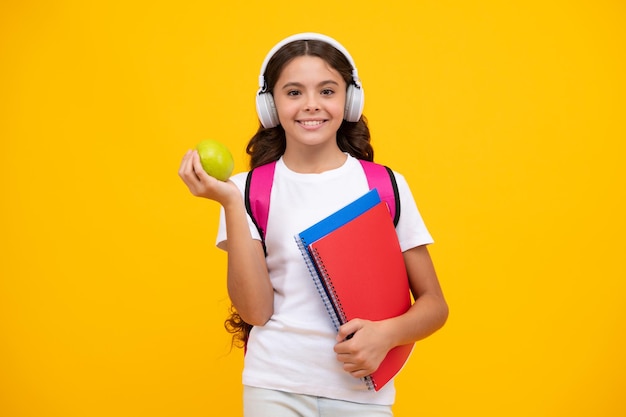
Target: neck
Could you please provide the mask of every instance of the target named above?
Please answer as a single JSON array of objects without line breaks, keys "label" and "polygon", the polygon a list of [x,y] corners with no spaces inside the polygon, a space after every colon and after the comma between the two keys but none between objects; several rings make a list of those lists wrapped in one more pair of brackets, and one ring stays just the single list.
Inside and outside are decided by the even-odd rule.
[{"label": "neck", "polygon": [[341,167],[345,162],[347,158],[346,154],[341,151],[337,146],[326,149],[313,149],[309,147],[305,148],[295,149],[288,147],[283,155],[283,161],[290,170],[300,173],[320,173]]}]

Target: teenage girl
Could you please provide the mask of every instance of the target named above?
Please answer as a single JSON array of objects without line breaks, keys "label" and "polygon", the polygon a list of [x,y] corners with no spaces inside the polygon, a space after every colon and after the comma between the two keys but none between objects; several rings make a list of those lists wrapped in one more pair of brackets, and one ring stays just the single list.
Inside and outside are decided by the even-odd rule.
[{"label": "teenage girl", "polygon": [[296,234],[366,193],[370,189],[358,159],[374,160],[367,120],[362,116],[363,96],[354,62],[344,47],[331,38],[320,34],[306,33],[286,38],[271,50],[262,66],[257,104],[261,125],[247,146],[252,168],[277,160],[264,249],[257,229],[246,211],[244,200],[246,173],[235,174],[227,183],[217,180],[203,172],[197,152],[188,150],[182,161],[179,174],[193,195],[217,201],[222,207],[216,246],[228,252],[227,287],[234,309],[226,324],[247,347],[243,373],[245,417],[268,416],[390,416],[396,392],[392,381],[378,391],[369,391],[361,379],[376,370],[388,351],[394,347],[423,339],[441,327],[447,319],[448,308],[427,248],[432,241],[417,208],[405,178],[395,172],[400,197],[401,215],[396,228],[415,302],[404,315],[383,321],[351,320],[336,331],[321,300],[294,238]]}]

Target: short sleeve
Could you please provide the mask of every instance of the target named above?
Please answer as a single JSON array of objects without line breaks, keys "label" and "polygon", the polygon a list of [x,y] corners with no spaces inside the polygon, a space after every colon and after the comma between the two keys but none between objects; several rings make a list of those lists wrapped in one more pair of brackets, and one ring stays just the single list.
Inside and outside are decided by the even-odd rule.
[{"label": "short sleeve", "polygon": [[428,230],[416,204],[415,200],[406,180],[402,175],[394,171],[398,188],[400,200],[400,218],[396,229],[402,251],[405,251],[417,246],[432,244],[434,241]]}]

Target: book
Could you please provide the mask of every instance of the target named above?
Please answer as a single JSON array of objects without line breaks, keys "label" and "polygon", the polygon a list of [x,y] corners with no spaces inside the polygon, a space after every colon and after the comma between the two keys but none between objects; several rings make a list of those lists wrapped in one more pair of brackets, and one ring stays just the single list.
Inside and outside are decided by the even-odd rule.
[{"label": "book", "polygon": [[[409,283],[402,253],[388,207],[374,190],[299,234],[299,244],[317,288],[334,325],[337,329],[343,324],[355,318],[377,321],[397,316],[406,312],[411,304]],[[394,377],[403,367],[411,354],[414,344],[409,344],[396,347],[390,350],[378,369],[363,379],[369,389],[378,391]]]}]

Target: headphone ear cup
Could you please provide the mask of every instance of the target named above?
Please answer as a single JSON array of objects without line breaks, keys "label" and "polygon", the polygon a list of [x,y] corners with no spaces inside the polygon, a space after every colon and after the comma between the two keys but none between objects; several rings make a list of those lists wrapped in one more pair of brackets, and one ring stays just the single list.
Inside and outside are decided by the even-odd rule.
[{"label": "headphone ear cup", "polygon": [[363,109],[364,105],[364,96],[362,87],[352,84],[348,86],[346,97],[346,102],[344,114],[344,119],[349,122],[358,122],[362,114]]},{"label": "headphone ear cup", "polygon": [[256,107],[258,116],[261,123],[265,128],[271,128],[275,127],[279,125],[279,121],[275,105],[272,94],[268,92],[262,92],[258,91],[256,98]]}]

